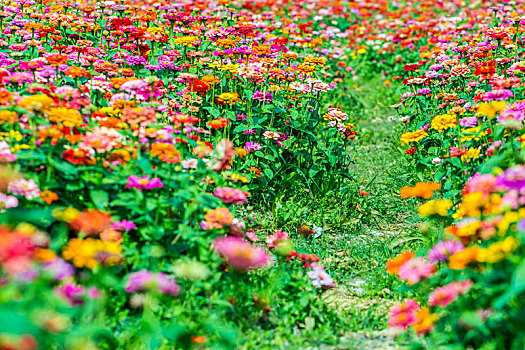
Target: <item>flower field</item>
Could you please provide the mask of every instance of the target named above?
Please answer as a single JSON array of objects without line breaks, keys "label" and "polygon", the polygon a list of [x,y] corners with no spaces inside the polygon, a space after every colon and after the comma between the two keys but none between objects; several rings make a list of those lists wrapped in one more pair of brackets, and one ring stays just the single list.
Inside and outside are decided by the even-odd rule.
[{"label": "flower field", "polygon": [[268,0],[108,1],[0,0],[0,349],[386,349],[390,347],[432,349],[523,349],[525,345],[525,4],[523,0],[487,1],[424,1]]}]

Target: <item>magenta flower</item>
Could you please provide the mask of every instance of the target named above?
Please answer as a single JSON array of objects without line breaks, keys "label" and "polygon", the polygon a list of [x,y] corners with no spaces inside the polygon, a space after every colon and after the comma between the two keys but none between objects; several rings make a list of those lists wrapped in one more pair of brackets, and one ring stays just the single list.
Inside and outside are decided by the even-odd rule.
[{"label": "magenta flower", "polygon": [[85,303],[86,299],[93,299],[99,297],[100,293],[95,287],[91,287],[87,289],[83,286],[69,282],[54,289],[54,292],[66,299],[72,306],[81,305]]},{"label": "magenta flower", "polygon": [[123,221],[118,221],[113,224],[112,229],[120,231],[129,231],[137,227],[136,226],[133,221],[121,220]]},{"label": "magenta flower", "polygon": [[125,288],[126,292],[131,293],[151,291],[167,295],[178,295],[180,292],[180,288],[174,279],[161,272],[155,273],[145,270],[141,270],[136,272],[135,272],[128,275]]},{"label": "magenta flower", "polygon": [[138,176],[133,175],[128,178],[126,188],[135,188],[138,190],[148,190],[158,188],[162,188],[164,185],[159,178],[154,178],[150,179],[149,176],[138,177]]},{"label": "magenta flower", "polygon": [[446,241],[441,241],[434,245],[432,249],[428,252],[428,260],[433,263],[447,261],[449,256],[463,250],[464,247],[462,243],[452,240],[448,240]]},{"label": "magenta flower", "polygon": [[431,276],[434,271],[435,266],[427,261],[421,257],[416,257],[411,259],[404,264],[400,267],[398,275],[401,280],[408,281],[409,284],[417,283],[423,278],[427,278]]},{"label": "magenta flower", "polygon": [[270,256],[264,248],[252,245],[240,238],[232,236],[228,236],[226,237],[221,237],[216,239],[213,246],[213,250],[224,258],[230,265],[233,269],[244,272],[250,270],[254,270],[270,265]]},{"label": "magenta flower", "polygon": [[247,201],[246,192],[241,190],[230,187],[217,187],[213,193],[214,196],[220,199],[227,204],[242,204]]}]

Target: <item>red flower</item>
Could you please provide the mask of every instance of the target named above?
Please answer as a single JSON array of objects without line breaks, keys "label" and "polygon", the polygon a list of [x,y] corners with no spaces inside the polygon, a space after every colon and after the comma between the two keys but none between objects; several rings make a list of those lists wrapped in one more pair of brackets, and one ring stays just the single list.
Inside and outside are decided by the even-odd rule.
[{"label": "red flower", "polygon": [[412,147],[408,149],[407,149],[404,154],[407,155],[412,155],[416,153],[417,152],[417,148],[416,147]]},{"label": "red flower", "polygon": [[78,150],[71,149],[67,150],[62,153],[62,157],[67,161],[73,164],[77,165],[81,164],[86,165],[91,164],[94,162],[93,161],[89,156],[87,152],[83,150]]},{"label": "red flower", "polygon": [[192,91],[198,94],[206,94],[206,93],[210,88],[210,86],[205,82],[201,80],[197,79],[194,80],[189,83],[189,84],[188,88]]}]

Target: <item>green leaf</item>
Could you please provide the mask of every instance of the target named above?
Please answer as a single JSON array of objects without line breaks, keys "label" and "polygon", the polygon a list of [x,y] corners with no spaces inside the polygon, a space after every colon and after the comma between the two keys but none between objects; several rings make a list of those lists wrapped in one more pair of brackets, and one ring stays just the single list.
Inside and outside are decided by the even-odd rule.
[{"label": "green leaf", "polygon": [[525,260],[522,260],[521,264],[516,268],[512,277],[510,285],[505,294],[496,300],[494,307],[498,309],[501,308],[515,297],[525,290]]},{"label": "green leaf", "polygon": [[51,161],[52,166],[58,171],[68,175],[77,175],[78,173],[76,167],[72,164],[68,162],[60,161],[53,159]]},{"label": "green leaf", "polygon": [[270,179],[272,179],[274,177],[274,173],[270,168],[266,166],[267,167],[263,167],[263,171],[266,176]]},{"label": "green leaf", "polygon": [[108,206],[109,202],[109,196],[107,192],[103,190],[91,190],[90,193],[90,197],[94,204],[100,209],[104,209]]}]

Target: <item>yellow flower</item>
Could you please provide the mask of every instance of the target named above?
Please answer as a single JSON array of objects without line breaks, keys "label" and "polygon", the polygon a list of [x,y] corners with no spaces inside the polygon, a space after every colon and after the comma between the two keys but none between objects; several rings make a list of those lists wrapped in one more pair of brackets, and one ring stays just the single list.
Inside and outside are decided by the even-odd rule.
[{"label": "yellow flower", "polygon": [[462,161],[466,161],[468,164],[472,159],[476,159],[480,157],[480,151],[481,150],[472,148],[468,150],[466,154],[462,155],[461,158]]},{"label": "yellow flower", "polygon": [[48,115],[48,119],[53,122],[60,123],[68,127],[79,127],[82,123],[82,117],[78,110],[64,107],[59,107],[55,108],[51,108]]},{"label": "yellow flower", "polygon": [[480,132],[481,128],[482,127],[475,127],[471,128],[463,129],[462,134],[461,142],[471,141],[472,139],[477,140],[479,140],[482,136],[486,135],[486,131]]},{"label": "yellow flower", "polygon": [[436,215],[445,216],[447,215],[448,211],[452,206],[452,202],[450,200],[436,199],[425,203],[419,206],[418,211],[420,215],[424,217],[432,215]]},{"label": "yellow flower", "polygon": [[473,236],[477,233],[478,233],[481,228],[482,224],[480,220],[476,220],[466,224],[460,225],[456,225],[456,230],[454,231],[454,235],[459,238],[465,237],[469,237]]},{"label": "yellow flower", "polygon": [[231,181],[235,182],[239,181],[243,183],[247,183],[249,181],[248,178],[245,177],[239,174],[233,173],[230,178],[231,180]]},{"label": "yellow flower", "polygon": [[12,129],[8,132],[0,133],[0,141],[7,139],[14,140],[15,140],[18,142],[19,142],[23,140],[23,135],[19,132]]},{"label": "yellow flower", "polygon": [[503,110],[506,106],[505,102],[501,101],[490,101],[492,102],[487,102],[483,103],[478,107],[477,112],[479,115],[486,116],[490,118],[493,118]]},{"label": "yellow flower", "polygon": [[47,111],[48,108],[54,103],[53,99],[46,95],[42,94],[38,95],[34,95],[26,97],[19,102],[18,106],[30,111],[43,112]]},{"label": "yellow flower", "polygon": [[199,39],[195,36],[186,36],[184,37],[179,37],[175,38],[175,43],[176,45],[185,46],[189,46],[195,44],[198,40]]},{"label": "yellow flower", "polygon": [[431,125],[431,127],[439,132],[441,132],[447,129],[451,128],[455,128],[457,123],[457,119],[455,115],[451,114],[445,114],[441,115],[438,115],[433,118]]},{"label": "yellow flower", "polygon": [[164,28],[160,27],[151,27],[147,29],[147,32],[153,34],[166,34]]},{"label": "yellow flower", "polygon": [[102,113],[106,116],[113,117],[117,117],[121,114],[121,110],[117,108],[111,107],[103,107],[99,109],[98,112]]},{"label": "yellow flower", "polygon": [[223,93],[218,96],[217,97],[218,100],[224,103],[226,103],[230,104],[230,105],[239,101],[239,96],[237,93],[225,92],[227,93]]},{"label": "yellow flower", "polygon": [[480,248],[476,245],[477,246],[468,247],[454,254],[449,257],[449,268],[457,270],[461,270],[467,267],[471,263],[477,260],[477,258]]},{"label": "yellow flower", "polygon": [[511,211],[510,212],[506,212],[503,218],[498,223],[497,227],[499,232],[503,234],[505,234],[508,230],[510,226],[511,225],[515,223],[519,220],[519,216],[517,212]]},{"label": "yellow flower", "polygon": [[63,250],[62,255],[64,259],[72,261],[75,266],[80,268],[85,267],[92,269],[96,267],[100,263],[107,265],[115,265],[120,261],[121,247],[118,242],[108,241],[103,241],[98,239],[88,238],[84,239],[78,238],[74,238],[69,241],[67,245]]},{"label": "yellow flower", "polygon": [[222,72],[228,71],[233,74],[236,73],[236,72],[239,67],[239,65],[237,64],[228,64],[221,66],[221,71],[224,71]]},{"label": "yellow flower", "polygon": [[56,209],[52,211],[52,216],[56,219],[63,222],[70,223],[77,219],[80,215],[80,211],[72,207],[66,207],[68,208],[60,209]]},{"label": "yellow flower", "polygon": [[410,132],[408,131],[403,134],[402,135],[400,140],[402,145],[413,142],[417,142],[425,138],[428,134],[424,131],[420,129],[414,132]]},{"label": "yellow flower", "polygon": [[499,242],[492,243],[489,247],[484,249],[480,249],[477,258],[478,262],[495,263],[503,260],[509,255],[518,247],[519,243],[514,237],[508,237],[504,240]]}]

